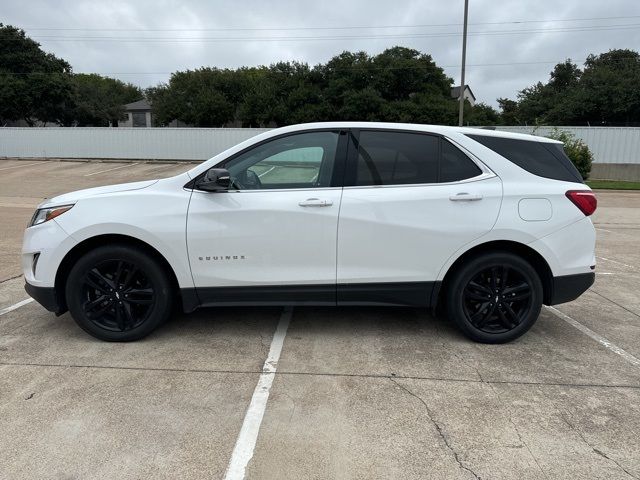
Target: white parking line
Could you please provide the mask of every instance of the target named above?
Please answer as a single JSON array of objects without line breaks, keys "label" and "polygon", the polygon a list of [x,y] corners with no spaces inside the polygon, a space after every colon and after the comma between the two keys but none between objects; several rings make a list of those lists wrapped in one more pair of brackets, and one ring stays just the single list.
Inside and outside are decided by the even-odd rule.
[{"label": "white parking line", "polygon": [[292,316],[292,309],[288,306],[282,314],[272,340],[268,356],[263,366],[262,372],[256,386],[248,408],[225,475],[225,480],[244,480],[246,467],[253,456],[259,431],[268,400],[271,387],[274,379],[287,330]]},{"label": "white parking line", "polygon": [[25,167],[35,165],[45,164],[46,162],[39,161],[41,162],[36,162],[20,165],[15,165],[7,167],[1,168],[0,167],[0,171],[8,170],[9,169]]},{"label": "white parking line", "polygon": [[563,320],[590,337],[611,351],[619,355],[629,362],[636,366],[640,367],[640,359],[637,358],[623,349],[617,346],[608,340],[572,318],[564,313],[551,306],[547,306],[546,308]]},{"label": "white parking line", "polygon": [[154,173],[172,168],[178,166],[178,164],[174,163],[170,164],[161,166],[156,169],[154,169],[149,173]]},{"label": "white parking line", "polygon": [[0,310],[0,316],[17,309],[29,303],[33,302],[33,298],[28,298],[8,307],[4,308]]},{"label": "white parking line", "polygon": [[635,266],[624,263],[614,260],[604,257],[596,256],[596,258],[606,261],[616,264],[621,265],[626,267],[631,268],[635,270],[636,268]]},{"label": "white parking line", "polygon": [[112,168],[100,171],[87,174],[83,175],[86,177],[95,175],[112,171],[137,165],[140,162],[137,162],[133,163],[127,164]]}]

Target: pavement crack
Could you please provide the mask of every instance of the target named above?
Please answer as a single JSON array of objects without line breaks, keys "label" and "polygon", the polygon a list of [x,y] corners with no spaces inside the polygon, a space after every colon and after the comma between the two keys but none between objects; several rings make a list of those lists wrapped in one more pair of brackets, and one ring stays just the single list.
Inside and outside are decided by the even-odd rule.
[{"label": "pavement crack", "polygon": [[[66,368],[120,370],[188,373],[233,374],[243,375],[248,374],[264,373],[263,369],[238,369],[194,368],[182,368],[118,365],[73,364],[75,363],[62,364],[39,362],[13,362],[0,359],[0,366],[34,367],[49,368]],[[561,382],[526,381],[504,380],[484,380],[484,382],[474,379],[450,377],[423,376],[411,375],[400,375],[396,374],[392,377],[396,379],[441,382],[449,382],[475,384],[485,383],[499,385],[512,385],[538,387],[596,388],[615,389],[631,389],[636,390],[640,389],[640,385],[628,384],[575,383]],[[324,372],[310,371],[289,371],[279,369],[274,375],[281,376],[287,375],[296,376],[308,376],[354,378],[387,379],[391,378],[390,374],[364,373]]]},{"label": "pavement crack", "polygon": [[633,474],[621,465],[618,461],[611,457],[601,450],[595,448],[593,444],[592,445],[577,427],[570,421],[565,414],[561,413],[560,415],[564,422],[569,426],[571,430],[575,432],[588,447],[592,449],[593,452],[609,461],[613,463],[627,475],[634,479],[639,480],[639,477]]},{"label": "pavement crack", "polygon": [[591,447],[595,453],[614,463],[616,465],[629,476],[637,480],[639,478],[638,477],[632,474],[617,461],[614,459],[610,457],[605,453],[593,447]]},{"label": "pavement crack", "polygon": [[0,284],[19,278],[23,276],[24,275],[20,274],[18,275],[17,275],[0,280]]},{"label": "pavement crack", "polygon": [[[511,424],[518,438],[520,444],[515,447],[520,448],[525,447],[533,460],[544,477],[548,479],[549,477],[543,469],[528,445],[524,440],[515,422],[514,421],[510,410],[502,399],[499,393],[491,382],[486,382],[477,366],[466,361],[465,358],[454,352],[453,354],[461,363],[474,370],[479,379],[481,384],[485,384],[489,386],[500,403],[507,412],[507,419]],[[445,347],[444,343],[442,347]]]},{"label": "pavement crack", "polygon": [[548,479],[548,476],[540,464],[527,443],[526,443],[513,419],[512,413],[510,408],[505,404],[495,386],[490,383],[486,383],[491,389],[501,405],[507,414],[507,418],[513,427],[516,434],[520,442],[520,447],[524,446],[527,450],[540,471],[544,476],[544,477]]},{"label": "pavement crack", "polygon": [[396,378],[389,377],[389,380],[405,392],[419,401],[425,408],[428,417],[438,433],[446,447],[449,449],[458,465],[459,468],[472,474],[475,479],[481,480],[481,477],[477,475],[474,471],[463,463],[458,454],[451,444],[447,436],[444,432],[441,425],[436,421],[428,405],[423,399],[408,388],[398,382]]},{"label": "pavement crack", "polygon": [[543,469],[527,443],[524,440],[515,422],[514,421],[510,410],[502,399],[499,393],[491,382],[486,382],[477,366],[469,363],[461,356],[454,352],[454,356],[465,365],[475,371],[481,383],[489,386],[500,403],[507,412],[507,419],[511,424],[518,438],[520,444],[515,447],[520,448],[525,447],[533,460],[544,477],[548,479],[549,477]]},{"label": "pavement crack", "polygon": [[613,300],[598,292],[591,288],[589,291],[612,303],[622,309],[635,316],[640,318],[640,314],[637,313],[624,306]]}]

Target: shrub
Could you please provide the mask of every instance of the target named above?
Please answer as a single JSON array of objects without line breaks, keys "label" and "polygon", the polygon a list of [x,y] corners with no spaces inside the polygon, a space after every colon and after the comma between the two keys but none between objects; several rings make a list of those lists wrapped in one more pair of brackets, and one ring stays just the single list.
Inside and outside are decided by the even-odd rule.
[{"label": "shrub", "polygon": [[587,145],[582,140],[575,138],[575,136],[569,132],[555,129],[547,137],[563,142],[565,153],[576,167],[584,180],[588,178],[592,166],[593,156]]}]

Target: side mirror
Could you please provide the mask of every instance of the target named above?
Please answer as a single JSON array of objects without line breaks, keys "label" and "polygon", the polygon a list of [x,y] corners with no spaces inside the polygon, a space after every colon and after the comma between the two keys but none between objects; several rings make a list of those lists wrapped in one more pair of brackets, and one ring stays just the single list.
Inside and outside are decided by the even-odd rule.
[{"label": "side mirror", "polygon": [[222,191],[228,190],[230,183],[230,174],[228,170],[220,168],[210,168],[200,180],[198,180],[195,186],[198,189],[211,192]]}]

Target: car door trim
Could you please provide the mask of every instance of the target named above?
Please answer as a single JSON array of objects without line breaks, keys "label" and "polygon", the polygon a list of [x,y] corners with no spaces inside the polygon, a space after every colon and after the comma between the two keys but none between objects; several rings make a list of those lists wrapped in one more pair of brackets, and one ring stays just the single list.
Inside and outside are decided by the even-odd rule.
[{"label": "car door trim", "polygon": [[[433,293],[438,291],[440,282],[432,281],[418,282],[353,283],[297,285],[264,285],[208,287],[181,289],[185,311],[191,311],[199,306],[207,307],[214,306],[282,306],[286,305],[339,306],[360,305],[430,307],[433,303]],[[189,299],[185,303],[184,298]]]},{"label": "car door trim", "polygon": [[[347,150],[345,169],[345,179],[343,183],[345,189],[378,188],[416,187],[444,185],[452,185],[463,184],[492,178],[497,176],[490,168],[475,155],[455,140],[445,135],[438,133],[406,129],[374,128],[351,128]],[[461,151],[481,170],[481,174],[466,179],[449,182],[433,182],[427,183],[405,184],[367,185],[352,185],[355,177],[355,171],[357,160],[357,150],[356,146],[362,131],[405,133],[434,136],[438,138],[442,141],[448,141]]]}]

